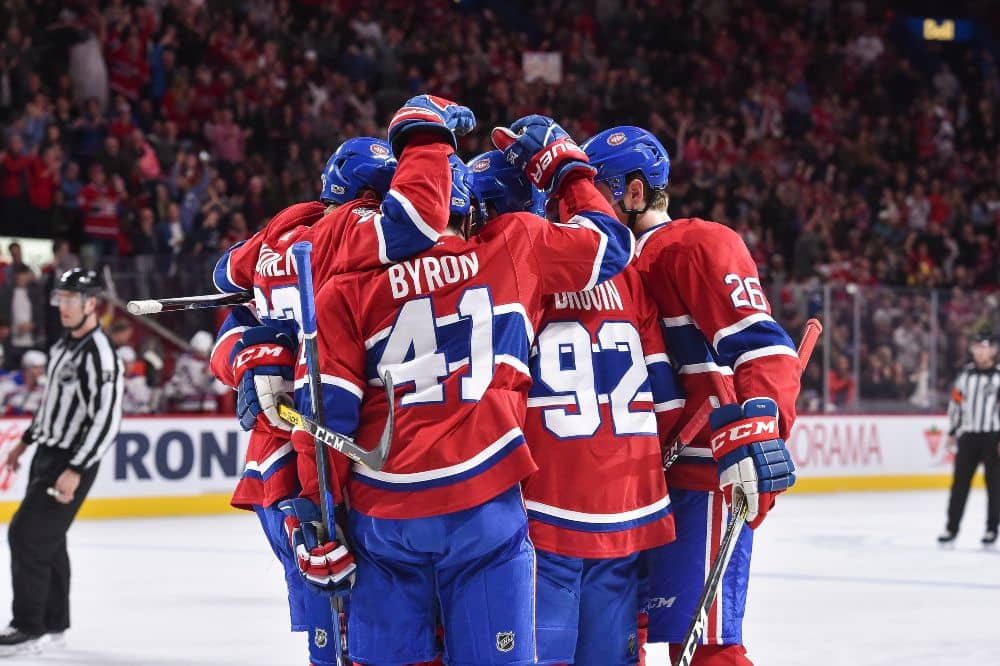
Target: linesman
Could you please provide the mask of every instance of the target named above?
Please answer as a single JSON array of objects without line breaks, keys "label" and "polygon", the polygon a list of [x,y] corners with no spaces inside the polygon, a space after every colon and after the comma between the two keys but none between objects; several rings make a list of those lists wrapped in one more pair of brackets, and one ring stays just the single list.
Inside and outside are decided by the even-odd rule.
[{"label": "linesman", "polygon": [[31,462],[26,493],[9,526],[8,537],[10,547],[13,590],[12,621],[6,629],[0,630],[0,656],[35,651],[48,644],[62,642],[63,632],[70,626],[69,607],[70,566],[65,536],[97,475],[99,461],[117,437],[122,419],[123,366],[107,336],[98,325],[98,311],[102,290],[101,280],[95,271],[73,269],[61,275],[53,291],[52,304],[58,308],[65,335],[51,348],[46,370],[47,384],[40,407],[18,445],[8,454],[6,465],[16,470],[22,453],[33,444],[37,449]]},{"label": "linesman", "polygon": [[954,451],[956,436],[957,442],[953,481],[950,495],[946,530],[937,540],[945,545],[955,540],[965,508],[972,478],[979,464],[983,464],[988,499],[986,529],[982,540],[983,546],[992,546],[997,541],[997,531],[1000,520],[1000,403],[1000,367],[997,363],[998,344],[996,340],[985,334],[976,336],[970,346],[973,361],[963,369],[956,380],[948,410],[950,422],[948,444]]}]

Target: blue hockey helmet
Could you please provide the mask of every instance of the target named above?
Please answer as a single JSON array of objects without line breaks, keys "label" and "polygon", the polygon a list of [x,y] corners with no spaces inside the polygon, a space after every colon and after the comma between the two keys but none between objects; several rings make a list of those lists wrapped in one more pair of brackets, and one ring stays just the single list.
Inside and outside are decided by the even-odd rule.
[{"label": "blue hockey helmet", "polygon": [[456,154],[452,154],[449,158],[452,176],[452,183],[450,199],[450,214],[464,217],[470,214],[474,199],[478,199],[476,185],[471,171]]},{"label": "blue hockey helmet", "polygon": [[342,204],[358,198],[362,189],[373,189],[380,196],[384,196],[388,190],[391,179],[396,167],[396,160],[392,156],[387,141],[372,137],[355,137],[343,142],[328,160],[321,177],[321,186],[320,201],[326,204]]},{"label": "blue hockey helmet", "polygon": [[493,150],[477,156],[468,161],[467,165],[471,169],[480,202],[484,205],[493,204],[499,214],[511,212],[528,212],[544,217],[545,211],[545,195],[531,183],[520,168],[511,165],[506,162],[503,152],[499,150]]},{"label": "blue hockey helmet", "polygon": [[623,197],[626,187],[626,177],[631,173],[640,172],[653,190],[666,188],[669,178],[670,159],[667,151],[659,140],[647,130],[633,126],[618,126],[598,133],[583,143],[581,147],[587,155],[591,165],[598,170],[594,181],[605,183],[611,190],[615,202]]}]

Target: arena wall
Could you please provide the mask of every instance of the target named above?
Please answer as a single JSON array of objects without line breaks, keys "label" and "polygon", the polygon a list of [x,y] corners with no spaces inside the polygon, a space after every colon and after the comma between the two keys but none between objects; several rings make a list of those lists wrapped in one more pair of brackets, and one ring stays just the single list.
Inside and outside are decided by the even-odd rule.
[{"label": "arena wall", "polygon": [[[105,456],[97,481],[81,511],[81,517],[92,518],[215,514],[230,511],[229,496],[242,469],[248,437],[231,418],[178,415],[126,418],[113,449]],[[945,415],[897,415],[801,416],[788,443],[798,468],[799,480],[793,493],[948,488],[953,457],[945,446],[947,423]],[[0,521],[8,521],[24,492],[31,451],[24,456],[22,469],[8,480],[0,476]],[[0,426],[0,455],[5,456],[28,424],[28,419],[5,419]]]}]

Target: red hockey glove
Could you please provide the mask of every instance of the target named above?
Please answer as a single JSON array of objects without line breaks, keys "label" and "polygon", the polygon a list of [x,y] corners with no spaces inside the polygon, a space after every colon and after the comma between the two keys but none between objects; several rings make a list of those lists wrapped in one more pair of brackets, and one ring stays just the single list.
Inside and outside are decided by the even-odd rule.
[{"label": "red hockey glove", "polygon": [[346,593],[353,584],[356,567],[353,555],[347,550],[341,529],[337,525],[335,538],[320,543],[318,536],[322,530],[321,515],[318,505],[304,498],[281,501],[277,506],[285,515],[285,529],[301,573],[309,584],[326,593]]},{"label": "red hockey glove", "polygon": [[734,491],[743,492],[748,504],[747,521],[751,528],[759,526],[773,506],[776,496],[795,484],[794,465],[784,442],[778,435],[777,406],[771,398],[755,398],[745,402],[742,407],[736,404],[723,405],[710,414],[710,422],[712,429],[711,446],[718,465],[721,486],[725,493],[727,502],[732,506]]}]

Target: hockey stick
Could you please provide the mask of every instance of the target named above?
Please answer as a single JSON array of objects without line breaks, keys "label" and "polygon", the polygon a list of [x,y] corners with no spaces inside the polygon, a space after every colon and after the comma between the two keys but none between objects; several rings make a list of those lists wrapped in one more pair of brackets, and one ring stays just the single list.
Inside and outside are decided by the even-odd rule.
[{"label": "hockey stick", "polygon": [[[697,603],[696,610],[681,646],[680,655],[672,666],[690,666],[699,641],[703,635],[707,626],[708,614],[715,601],[721,581],[736,548],[738,536],[747,520],[748,504],[745,496],[739,491],[733,509],[733,515],[720,545],[720,551],[707,576],[703,592]],[[822,326],[818,320],[814,318],[808,321],[798,351],[802,371],[807,366],[818,338],[822,330]]]},{"label": "hockey stick", "polygon": [[242,304],[253,300],[253,294],[250,290],[236,293],[202,295],[161,299],[133,300],[128,302],[126,307],[129,313],[138,316],[156,314],[163,312],[223,307]]},{"label": "hockey stick", "polygon": [[[323,421],[323,408],[320,390],[321,377],[318,354],[315,305],[310,256],[313,246],[308,242],[298,242],[291,248],[296,264],[300,303],[304,354],[309,380],[309,397],[312,414],[319,423]],[[322,522],[328,534],[319,536],[321,542],[336,535],[335,520],[335,508],[327,474],[327,458],[326,445],[318,438],[314,438],[314,444]],[[348,638],[344,610],[344,601],[341,595],[335,594],[331,597],[332,618],[339,635],[336,666],[345,666],[348,662]]]},{"label": "hockey stick", "polygon": [[307,418],[288,404],[283,402],[278,405],[279,418],[294,427],[302,428],[317,440],[354,461],[376,471],[381,470],[388,455],[392,439],[394,423],[393,392],[391,377],[387,373],[383,379],[386,389],[389,407],[387,421],[377,445],[369,451],[358,445],[353,438],[327,428],[315,421]]},{"label": "hockey stick", "polygon": [[[718,406],[710,397],[691,418],[675,439],[670,448],[664,455],[663,470],[667,470],[676,462],[682,452],[707,424],[711,411]],[[801,369],[804,371],[822,331],[822,326],[818,319],[812,318],[806,322],[804,333],[798,349]]]}]

